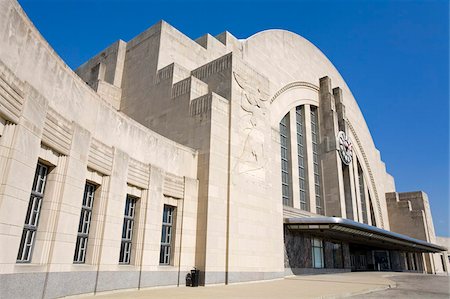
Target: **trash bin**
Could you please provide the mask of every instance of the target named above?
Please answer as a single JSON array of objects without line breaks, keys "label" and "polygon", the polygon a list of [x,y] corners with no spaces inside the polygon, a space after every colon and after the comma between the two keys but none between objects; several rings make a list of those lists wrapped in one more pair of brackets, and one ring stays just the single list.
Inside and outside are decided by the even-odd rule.
[{"label": "trash bin", "polygon": [[192,287],[192,278],[191,273],[187,273],[186,276],[186,286],[188,287]]},{"label": "trash bin", "polygon": [[191,283],[192,281],[191,286],[194,287],[198,287],[199,285],[199,276],[200,270],[199,270],[195,268],[192,270],[191,271]]}]

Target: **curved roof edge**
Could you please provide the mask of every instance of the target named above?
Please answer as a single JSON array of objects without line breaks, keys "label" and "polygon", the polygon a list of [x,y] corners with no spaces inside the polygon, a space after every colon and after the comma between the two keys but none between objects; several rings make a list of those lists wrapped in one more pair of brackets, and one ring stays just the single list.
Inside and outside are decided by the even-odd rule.
[{"label": "curved roof edge", "polygon": [[[333,63],[325,54],[322,50],[309,40],[301,35],[295,32],[289,30],[283,29],[274,28],[272,29],[268,29],[257,32],[244,39],[237,39],[242,45],[247,44],[253,40],[261,36],[274,33],[277,34],[286,34],[291,36],[299,40],[304,43],[314,51],[321,56],[321,60],[331,68],[334,72],[335,79],[333,79],[333,83],[345,90],[350,95],[350,99],[356,107],[358,112],[362,117],[366,129],[372,141],[372,145],[377,148],[374,141],[373,142],[373,137],[369,127],[365,121],[365,119],[357,100],[356,99],[346,81],[337,68]],[[286,82],[287,86],[293,82]],[[285,86],[279,86],[278,89],[283,88]],[[315,84],[319,82],[310,82],[309,83]],[[247,61],[254,67],[255,67],[250,61]],[[341,82],[336,82],[336,79]],[[258,65],[256,68],[258,69]]]}]

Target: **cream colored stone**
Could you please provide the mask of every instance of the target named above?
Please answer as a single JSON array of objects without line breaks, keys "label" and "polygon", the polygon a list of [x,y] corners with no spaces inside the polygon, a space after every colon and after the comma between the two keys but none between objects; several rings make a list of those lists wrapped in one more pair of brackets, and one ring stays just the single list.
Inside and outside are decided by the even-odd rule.
[{"label": "cream colored stone", "polygon": [[[345,188],[341,161],[336,150],[336,133],[344,127],[354,144],[354,156],[361,162],[366,188],[367,212],[370,225],[369,193],[371,198],[377,226],[386,229],[405,229],[393,219],[389,199],[386,203],[385,192],[395,192],[395,184],[381,159],[359,108],[344,80],[330,62],[315,46],[296,34],[281,30],[264,31],[240,41],[226,31],[216,37],[207,34],[194,41],[162,20],[128,42],[119,40],[78,68],[74,74],[42,37],[15,0],[0,0],[0,196],[0,275],[37,273],[46,276],[48,289],[42,294],[51,294],[54,277],[71,284],[75,292],[181,284],[185,273],[194,267],[201,269],[203,283],[214,284],[284,277],[283,217],[317,217],[312,156],[311,125],[311,106],[319,107],[319,159],[321,163],[321,191],[325,216],[345,216],[345,195],[350,196],[355,220],[362,221],[356,165],[349,172],[350,183]],[[308,177],[309,211],[300,211],[296,132],[291,130],[291,162],[293,207],[283,207],[281,199],[281,178],[279,120],[290,111],[291,128],[295,127],[295,108],[304,104],[306,162]],[[30,265],[16,262],[37,161],[51,165],[43,201],[40,220]],[[96,185],[85,265],[73,263],[84,190],[87,181]],[[138,197],[130,265],[119,264],[126,194]],[[159,265],[163,209],[165,203],[176,208],[170,265]],[[434,243],[435,237],[428,200],[415,210],[420,210],[422,233],[414,236]],[[93,276],[92,289],[83,289],[77,280]],[[428,269],[432,269],[435,258],[425,256]],[[63,277],[79,273],[84,275],[71,279]]]}]

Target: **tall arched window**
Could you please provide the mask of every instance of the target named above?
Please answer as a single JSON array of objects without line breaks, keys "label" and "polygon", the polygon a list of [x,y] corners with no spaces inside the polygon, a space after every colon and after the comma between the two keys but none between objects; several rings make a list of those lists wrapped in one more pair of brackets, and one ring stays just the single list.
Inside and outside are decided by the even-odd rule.
[{"label": "tall arched window", "polygon": [[[317,214],[324,214],[321,186],[320,162],[318,149],[319,143],[318,110],[316,106],[302,105],[296,107],[286,114],[280,122],[281,167],[282,181],[282,194],[283,204],[289,206],[307,211],[315,207]],[[298,180],[298,186],[295,184]]]},{"label": "tall arched window", "polygon": [[321,181],[320,164],[318,154],[319,133],[318,122],[318,111],[317,107],[311,107],[311,134],[312,146],[313,166],[314,178],[315,192],[315,196],[316,210],[317,214],[324,214],[323,207],[321,189]]},{"label": "tall arched window", "polygon": [[368,197],[369,201],[370,213],[371,218],[372,226],[377,226],[376,221],[375,215],[373,207],[372,200],[370,194],[370,193],[368,194],[369,198]]},{"label": "tall arched window", "polygon": [[362,217],[363,223],[368,224],[368,218],[367,211],[366,198],[365,193],[366,193],[365,189],[364,176],[361,165],[360,164],[358,160],[357,162],[358,173],[359,181],[359,188],[361,204]]},{"label": "tall arched window", "polygon": [[305,150],[304,117],[304,107],[299,105],[296,109],[296,120],[297,142],[297,154],[298,162],[299,184],[300,209],[307,210],[308,205],[307,200],[307,175],[306,171]]},{"label": "tall arched window", "polygon": [[283,118],[280,123],[280,133],[281,155],[281,163],[282,185],[282,197],[284,205],[291,205],[291,198],[290,191],[291,187],[290,181],[291,183],[290,174],[290,142],[289,119],[289,114],[286,114]]}]

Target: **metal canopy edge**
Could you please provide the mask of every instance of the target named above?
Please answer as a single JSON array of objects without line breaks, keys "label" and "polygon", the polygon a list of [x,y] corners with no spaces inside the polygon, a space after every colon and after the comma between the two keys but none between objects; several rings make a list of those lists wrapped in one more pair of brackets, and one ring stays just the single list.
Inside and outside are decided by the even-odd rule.
[{"label": "metal canopy edge", "polygon": [[416,249],[421,249],[425,251],[437,252],[446,251],[445,247],[397,233],[389,231],[373,226],[347,219],[335,217],[314,217],[312,218],[284,218],[284,224],[290,229],[296,230],[307,229],[312,230],[316,229],[321,230],[330,230],[342,232],[350,234],[356,234],[370,238],[394,244],[402,245]]}]

